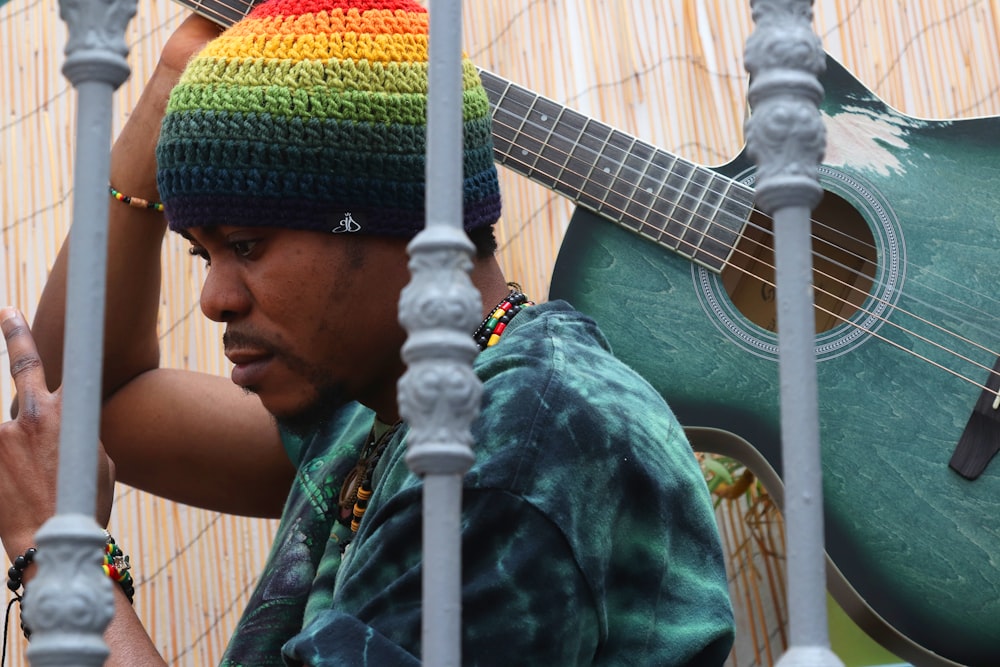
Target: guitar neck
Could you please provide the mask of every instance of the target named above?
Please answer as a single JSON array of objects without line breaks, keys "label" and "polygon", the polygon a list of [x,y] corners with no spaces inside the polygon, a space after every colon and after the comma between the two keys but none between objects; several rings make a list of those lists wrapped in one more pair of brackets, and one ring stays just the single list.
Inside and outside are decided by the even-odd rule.
[{"label": "guitar neck", "polygon": [[714,271],[722,271],[753,209],[753,191],[749,187],[664,151],[482,69],[480,74],[493,108],[493,136],[496,162],[565,196],[584,207]]},{"label": "guitar neck", "polygon": [[[523,88],[493,73],[480,69],[480,75],[492,106],[494,150],[496,162],[568,198],[586,208],[718,273],[727,263],[753,208],[753,190],[708,168],[698,166]],[[226,27],[246,16],[255,0],[176,0],[192,10]]]}]

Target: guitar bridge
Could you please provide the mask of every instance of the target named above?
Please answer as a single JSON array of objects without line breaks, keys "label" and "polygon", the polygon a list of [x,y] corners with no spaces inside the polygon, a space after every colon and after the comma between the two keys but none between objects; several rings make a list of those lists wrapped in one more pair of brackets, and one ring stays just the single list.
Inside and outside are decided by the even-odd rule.
[{"label": "guitar bridge", "polygon": [[959,474],[970,480],[977,479],[1000,449],[1000,359],[999,357],[974,408],[948,465]]}]

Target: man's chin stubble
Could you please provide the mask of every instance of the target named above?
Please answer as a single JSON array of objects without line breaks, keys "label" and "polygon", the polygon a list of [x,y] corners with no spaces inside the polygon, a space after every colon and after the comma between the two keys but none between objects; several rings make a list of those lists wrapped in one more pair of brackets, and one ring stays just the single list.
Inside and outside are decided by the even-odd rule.
[{"label": "man's chin stubble", "polygon": [[[272,418],[279,427],[299,437],[307,437],[321,430],[330,423],[334,414],[348,402],[340,386],[326,386],[319,389],[315,400],[303,409],[293,414],[279,416],[271,413]],[[248,394],[256,394],[252,387],[248,387],[243,390]]]}]

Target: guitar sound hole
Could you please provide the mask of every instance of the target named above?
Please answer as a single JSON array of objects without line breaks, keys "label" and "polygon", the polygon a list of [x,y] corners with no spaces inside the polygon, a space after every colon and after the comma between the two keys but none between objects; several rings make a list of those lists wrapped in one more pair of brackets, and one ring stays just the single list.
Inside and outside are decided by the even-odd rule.
[{"label": "guitar sound hole", "polygon": [[[814,260],[815,327],[817,333],[825,332],[846,321],[863,305],[872,288],[877,262],[877,251],[874,238],[864,218],[844,199],[827,190],[820,205],[813,213],[812,231]],[[748,320],[770,331],[777,331],[773,237],[772,220],[756,210],[728,265],[722,271],[723,284],[733,303]]]}]

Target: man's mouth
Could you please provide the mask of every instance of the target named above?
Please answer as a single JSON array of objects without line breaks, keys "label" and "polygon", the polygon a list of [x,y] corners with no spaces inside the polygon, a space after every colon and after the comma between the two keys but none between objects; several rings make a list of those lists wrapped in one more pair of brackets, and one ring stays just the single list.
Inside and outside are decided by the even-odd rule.
[{"label": "man's mouth", "polygon": [[260,380],[273,356],[270,352],[250,349],[227,349],[225,353],[227,358],[235,365],[232,370],[231,379],[236,385],[246,388],[259,385]]}]

